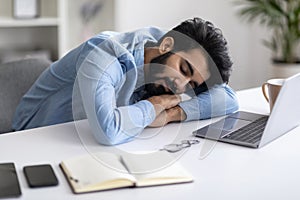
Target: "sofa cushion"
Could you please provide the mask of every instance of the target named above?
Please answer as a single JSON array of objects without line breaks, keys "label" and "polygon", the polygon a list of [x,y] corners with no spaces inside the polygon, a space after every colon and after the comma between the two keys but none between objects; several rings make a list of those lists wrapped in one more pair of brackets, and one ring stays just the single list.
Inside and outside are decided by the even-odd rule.
[{"label": "sofa cushion", "polygon": [[11,124],[12,126],[12,121],[14,113],[19,102],[22,97],[29,89],[38,77],[51,63],[49,60],[39,59],[26,59],[2,64],[0,64],[0,126],[0,133],[3,133],[12,131]]}]

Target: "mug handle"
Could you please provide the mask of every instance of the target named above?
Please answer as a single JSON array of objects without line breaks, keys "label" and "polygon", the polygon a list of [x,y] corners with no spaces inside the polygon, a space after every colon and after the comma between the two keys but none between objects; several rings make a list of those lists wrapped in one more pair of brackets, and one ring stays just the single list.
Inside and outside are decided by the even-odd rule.
[{"label": "mug handle", "polygon": [[262,86],[262,91],[264,96],[267,101],[268,103],[269,101],[269,100],[268,96],[266,92],[266,87],[268,84],[269,83],[264,83]]}]

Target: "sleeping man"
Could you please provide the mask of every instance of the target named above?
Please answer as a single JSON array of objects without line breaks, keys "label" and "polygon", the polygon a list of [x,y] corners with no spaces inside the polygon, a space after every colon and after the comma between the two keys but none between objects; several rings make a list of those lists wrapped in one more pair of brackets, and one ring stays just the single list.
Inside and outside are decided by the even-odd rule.
[{"label": "sleeping man", "polygon": [[[228,83],[232,68],[232,63],[228,53],[227,43],[220,30],[211,23],[198,18],[186,20],[171,30],[166,32],[154,27],[143,28],[132,32],[121,33],[104,31],[90,39],[71,51],[44,71],[35,83],[22,99],[16,111],[13,123],[14,130],[20,130],[61,123],[79,119],[87,118],[94,136],[100,144],[109,145],[115,145],[130,141],[143,131],[144,127],[160,127],[172,122],[180,122],[210,118],[231,113],[238,109],[238,103],[234,91],[229,87]],[[190,96],[188,100],[182,101],[181,97],[184,93]]]}]

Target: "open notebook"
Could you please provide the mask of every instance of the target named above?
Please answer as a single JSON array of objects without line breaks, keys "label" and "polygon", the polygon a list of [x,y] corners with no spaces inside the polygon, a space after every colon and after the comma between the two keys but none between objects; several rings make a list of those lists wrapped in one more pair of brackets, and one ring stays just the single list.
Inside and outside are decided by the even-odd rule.
[{"label": "open notebook", "polygon": [[61,162],[60,166],[64,173],[74,193],[80,193],[97,191],[127,187],[140,187],[149,186],[170,184],[192,182],[193,180],[192,176],[167,152],[159,152],[148,154],[143,154],[139,155],[135,154],[130,154],[121,156],[110,153],[101,152],[91,155],[86,155],[72,158]]}]

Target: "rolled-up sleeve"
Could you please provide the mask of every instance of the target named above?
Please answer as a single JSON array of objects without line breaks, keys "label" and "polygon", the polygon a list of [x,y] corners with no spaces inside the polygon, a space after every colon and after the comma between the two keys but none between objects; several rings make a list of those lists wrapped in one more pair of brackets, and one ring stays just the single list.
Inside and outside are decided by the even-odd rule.
[{"label": "rolled-up sleeve", "polygon": [[202,93],[197,96],[195,96],[189,100],[179,103],[180,107],[183,109],[187,116],[185,121],[189,121],[202,119],[206,119],[210,118],[229,114],[237,111],[239,107],[238,100],[234,91],[226,84],[217,85],[207,91]]}]

